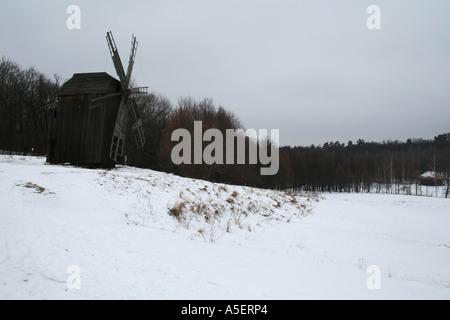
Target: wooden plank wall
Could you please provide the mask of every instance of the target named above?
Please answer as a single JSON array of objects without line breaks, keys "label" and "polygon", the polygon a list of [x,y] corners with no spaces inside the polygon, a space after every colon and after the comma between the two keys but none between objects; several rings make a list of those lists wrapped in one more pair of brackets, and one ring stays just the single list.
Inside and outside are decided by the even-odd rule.
[{"label": "wooden plank wall", "polygon": [[57,112],[57,117],[55,123],[55,152],[51,163],[68,163],[80,165],[99,167],[113,167],[114,163],[109,157],[110,146],[115,122],[120,102],[119,96],[106,99],[99,103],[95,104],[94,108],[90,109],[89,101],[96,95],[79,95],[75,96],[61,96]]}]

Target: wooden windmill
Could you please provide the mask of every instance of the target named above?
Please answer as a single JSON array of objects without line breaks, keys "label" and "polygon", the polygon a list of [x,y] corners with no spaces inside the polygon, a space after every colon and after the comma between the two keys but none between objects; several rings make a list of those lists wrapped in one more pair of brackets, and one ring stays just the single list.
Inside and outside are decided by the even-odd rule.
[{"label": "wooden windmill", "polygon": [[147,87],[130,88],[130,81],[135,59],[138,43],[133,34],[127,72],[125,72],[112,33],[108,32],[106,37],[108,46],[119,81],[104,72],[96,73],[82,73],[76,74],[61,87],[58,106],[51,115],[49,121],[49,143],[47,155],[47,163],[70,163],[78,165],[101,167],[112,167],[123,160],[127,129],[130,118],[133,122],[132,129],[138,149],[142,148],[145,143],[145,138],[141,119],[137,116],[135,97],[138,95],[147,94]]}]

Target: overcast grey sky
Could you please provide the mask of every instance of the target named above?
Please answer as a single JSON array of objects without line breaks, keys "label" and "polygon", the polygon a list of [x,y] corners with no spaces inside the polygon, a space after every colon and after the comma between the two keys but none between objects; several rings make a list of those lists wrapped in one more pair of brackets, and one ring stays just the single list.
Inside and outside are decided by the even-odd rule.
[{"label": "overcast grey sky", "polygon": [[[277,0],[243,0],[85,1],[77,0],[41,1],[1,0],[0,5],[0,53],[27,68],[31,66],[49,75],[58,74],[68,80],[73,73],[104,71],[116,77],[105,39],[107,31],[112,30],[123,62],[127,63],[132,32],[138,37],[139,46],[133,75],[138,84],[169,98],[174,105],[180,96],[212,97],[215,102],[236,113],[247,129],[280,129],[281,145],[307,145],[339,140],[346,143],[350,140],[380,141],[389,139],[430,138],[450,130],[450,1],[446,0]],[[81,30],[69,30],[66,25],[68,5],[77,4],[81,10]],[[369,30],[366,25],[368,5],[378,5],[381,10],[381,30]]]}]

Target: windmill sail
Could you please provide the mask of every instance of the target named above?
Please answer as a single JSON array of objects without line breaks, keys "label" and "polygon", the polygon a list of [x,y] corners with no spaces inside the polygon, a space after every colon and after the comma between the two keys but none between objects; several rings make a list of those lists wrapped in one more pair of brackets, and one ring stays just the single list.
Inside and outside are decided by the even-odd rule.
[{"label": "windmill sail", "polygon": [[128,84],[120,57],[113,37],[111,32],[107,32],[107,40],[110,52],[116,72],[120,80],[121,86],[123,91],[126,91],[128,88]]},{"label": "windmill sail", "polygon": [[126,76],[127,86],[129,85],[131,77],[132,71],[134,65],[135,57],[136,56],[138,41],[137,43],[136,38],[133,34],[132,37],[132,43],[131,50],[130,54],[128,67]]},{"label": "windmill sail", "polygon": [[136,103],[134,99],[134,95],[147,94],[147,88],[138,88],[130,89],[129,86],[138,43],[133,34],[129,62],[126,75],[123,67],[114,39],[111,32],[108,32],[106,37],[110,53],[118,76],[120,80],[122,91],[122,98],[115,124],[111,145],[110,158],[117,162],[118,162],[118,158],[123,156],[126,135],[126,131],[130,116],[132,116],[134,123],[132,127],[137,147],[142,148],[145,142],[145,138],[141,119],[136,115]]},{"label": "windmill sail", "polygon": [[126,135],[127,124],[129,120],[128,110],[125,104],[122,99],[119,109],[114,129],[113,137],[111,145],[110,157],[116,162],[118,162],[118,158],[123,156],[124,147],[125,143]]}]

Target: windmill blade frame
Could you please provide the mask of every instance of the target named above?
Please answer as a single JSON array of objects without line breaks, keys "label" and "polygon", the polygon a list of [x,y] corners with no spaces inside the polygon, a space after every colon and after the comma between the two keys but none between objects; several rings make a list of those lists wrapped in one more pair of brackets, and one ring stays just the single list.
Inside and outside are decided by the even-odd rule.
[{"label": "windmill blade frame", "polygon": [[114,131],[111,145],[110,156],[113,161],[118,162],[118,156],[122,157],[123,155],[125,144],[127,124],[129,120],[129,115],[126,104],[122,98],[119,108],[115,128],[114,126]]},{"label": "windmill blade frame", "polygon": [[97,103],[110,98],[122,95],[122,93],[111,93],[113,94],[109,94],[96,98],[94,98],[89,101],[90,107],[91,109],[96,107],[96,105]]},{"label": "windmill blade frame", "polygon": [[131,48],[128,66],[126,76],[126,81],[127,87],[129,86],[131,78],[131,76],[134,64],[136,54],[138,45],[138,43],[133,33],[132,37]]}]

